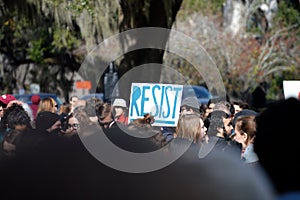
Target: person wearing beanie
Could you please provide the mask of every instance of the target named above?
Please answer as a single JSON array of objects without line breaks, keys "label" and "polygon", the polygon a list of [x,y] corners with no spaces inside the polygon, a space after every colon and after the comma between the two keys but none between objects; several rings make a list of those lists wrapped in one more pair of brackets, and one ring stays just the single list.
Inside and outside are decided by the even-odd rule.
[{"label": "person wearing beanie", "polygon": [[61,128],[61,124],[60,117],[58,114],[48,111],[43,111],[39,113],[38,114],[36,118],[36,130],[40,131],[55,132],[60,132]]},{"label": "person wearing beanie", "polygon": [[180,113],[183,114],[196,113],[200,113],[200,108],[201,104],[196,97],[188,97],[184,99],[183,99],[181,103],[180,109]]},{"label": "person wearing beanie", "polygon": [[[200,114],[200,108],[201,104],[196,97],[192,96],[190,96],[183,99],[180,106],[180,115],[191,114],[196,113]],[[176,127],[161,127],[160,130],[165,138],[167,142],[173,140],[174,136],[174,135],[176,132]]]},{"label": "person wearing beanie", "polygon": [[256,116],[257,114],[258,113],[253,110],[248,109],[244,109],[235,114],[233,119],[232,122],[233,128],[235,128],[236,120],[237,122],[238,117],[243,116]]}]

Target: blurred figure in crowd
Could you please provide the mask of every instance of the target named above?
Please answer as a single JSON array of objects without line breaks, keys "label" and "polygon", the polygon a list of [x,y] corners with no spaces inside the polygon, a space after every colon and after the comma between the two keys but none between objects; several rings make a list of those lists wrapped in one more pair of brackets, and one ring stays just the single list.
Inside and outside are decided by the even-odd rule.
[{"label": "blurred figure in crowd", "polygon": [[32,95],[31,100],[32,104],[30,105],[30,109],[31,108],[34,120],[36,119],[36,118],[38,107],[40,100],[40,96],[36,94],[34,95]]},{"label": "blurred figure in crowd", "polygon": [[269,107],[256,117],[257,130],[254,142],[254,150],[258,156],[259,162],[264,168],[274,184],[279,196],[279,199],[300,199],[300,186],[299,182],[300,178],[300,164],[297,159],[299,155],[300,149],[299,140],[300,142],[299,125],[299,120],[298,116],[300,112],[300,101],[294,98],[289,98],[289,99],[273,103]]},{"label": "blurred figure in crowd", "polygon": [[115,121],[122,123],[125,125],[129,125],[128,124],[127,107],[126,102],[124,99],[120,98],[116,98],[114,101],[112,107],[113,105],[113,113]]},{"label": "blurred figure in crowd", "polygon": [[71,96],[70,99],[69,104],[70,102],[71,111],[69,112],[73,112],[74,109],[77,105],[78,100],[79,100],[78,96]]},{"label": "blurred figure in crowd", "polygon": [[253,145],[255,138],[256,133],[256,129],[255,116],[240,116],[239,118],[238,116],[235,126],[235,133],[234,140],[235,140],[241,144],[242,144],[242,152],[241,156],[247,165],[248,164],[256,165],[258,162],[258,158],[255,152],[254,151]]},{"label": "blurred figure in crowd", "polygon": [[37,116],[40,112],[46,111],[54,113],[56,113],[58,109],[58,106],[56,102],[53,98],[49,97],[47,97],[45,98],[41,100],[40,100],[37,112]]},{"label": "blurred figure in crowd", "polygon": [[64,134],[67,136],[71,136],[77,134],[78,134],[78,133],[80,130],[80,124],[77,118],[72,115],[74,114],[72,114],[68,117],[67,122],[67,128]]}]

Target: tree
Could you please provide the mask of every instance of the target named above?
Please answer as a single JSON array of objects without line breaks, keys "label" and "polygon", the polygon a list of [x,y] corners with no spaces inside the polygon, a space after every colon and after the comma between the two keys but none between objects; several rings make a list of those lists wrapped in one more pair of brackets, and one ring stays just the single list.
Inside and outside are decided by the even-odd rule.
[{"label": "tree", "polygon": [[[40,27],[45,28],[47,36],[46,41],[50,42],[50,49],[44,47],[47,45],[42,37],[24,39],[24,45],[30,47],[29,52],[25,52],[27,58],[27,62],[46,65],[56,65],[66,68],[63,70],[73,72],[77,70],[79,64],[87,53],[106,38],[118,32],[134,28],[152,26],[170,28],[180,7],[182,0],[148,0],[120,1],[119,4],[115,1],[91,0],[74,0],[70,1],[54,0],[49,0],[45,1],[39,0],[14,1],[2,0],[1,6],[8,12],[1,12],[1,15],[8,18],[9,13],[13,13],[17,18],[20,16],[29,21],[27,29]],[[135,66],[150,61],[161,62],[163,53],[162,51],[146,50],[125,55],[120,65],[119,71],[121,75]],[[15,38],[12,32],[9,37]],[[2,54],[7,54],[7,51],[2,51]],[[19,21],[15,17],[13,21]],[[65,92],[71,88],[65,88]],[[53,75],[57,74],[59,72],[54,72]],[[27,34],[23,31],[23,36]],[[67,59],[69,62],[63,62]],[[55,80],[49,80],[51,83]],[[127,63],[134,63],[134,65],[129,64]],[[5,37],[9,35],[5,34]]]},{"label": "tree", "polygon": [[[201,45],[206,49],[215,62],[219,69],[223,79],[227,92],[230,96],[247,100],[252,91],[262,82],[267,82],[269,90],[266,96],[270,99],[277,99],[282,97],[282,80],[287,79],[297,79],[300,73],[299,50],[300,45],[298,17],[300,13],[291,7],[286,7],[285,3],[281,2],[278,9],[279,11],[274,19],[273,26],[266,32],[261,32],[257,36],[257,31],[249,29],[239,33],[233,37],[230,32],[225,32],[226,27],[222,27],[222,18],[218,17],[219,15],[205,15],[200,12],[181,18],[186,20],[177,21],[174,28],[198,40]],[[198,77],[190,64],[186,64],[183,60],[180,60],[177,69],[189,78],[190,83],[195,84],[203,84],[203,78],[198,75]]]}]

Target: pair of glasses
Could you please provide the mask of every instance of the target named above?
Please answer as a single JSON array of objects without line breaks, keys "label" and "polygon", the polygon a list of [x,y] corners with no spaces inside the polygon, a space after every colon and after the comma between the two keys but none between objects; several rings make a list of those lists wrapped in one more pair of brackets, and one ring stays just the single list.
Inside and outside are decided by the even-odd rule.
[{"label": "pair of glasses", "polygon": [[68,124],[68,128],[74,128],[78,129],[80,126],[80,124]]}]

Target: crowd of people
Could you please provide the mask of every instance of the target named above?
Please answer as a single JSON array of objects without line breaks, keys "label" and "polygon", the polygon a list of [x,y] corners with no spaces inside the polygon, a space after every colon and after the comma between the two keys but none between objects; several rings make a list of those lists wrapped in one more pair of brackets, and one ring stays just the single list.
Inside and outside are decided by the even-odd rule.
[{"label": "crowd of people", "polygon": [[[29,198],[58,199],[97,199],[106,197],[112,199],[116,198],[147,199],[180,199],[184,198],[197,199],[300,199],[299,171],[300,167],[296,159],[300,151],[298,143],[299,137],[297,126],[298,118],[296,117],[300,112],[300,101],[292,98],[276,102],[261,111],[256,111],[250,108],[248,104],[240,100],[226,100],[212,99],[206,104],[200,104],[197,98],[191,97],[182,100],[180,110],[178,124],[174,127],[161,127],[153,126],[155,119],[149,112],[142,117],[131,121],[128,120],[128,106],[126,100],[122,98],[116,98],[111,102],[105,102],[96,98],[91,98],[85,101],[79,100],[78,96],[72,96],[69,101],[58,107],[57,103],[50,97],[42,99],[37,95],[32,96],[30,105],[15,99],[13,95],[5,94],[0,97],[0,140],[1,144],[0,159],[1,186],[3,199]],[[174,153],[183,146],[189,145],[183,155],[167,167],[152,172],[135,174],[118,171],[107,166],[99,161],[91,155],[81,140],[90,141],[97,145],[97,134],[103,134],[114,144],[124,150],[135,153],[147,153],[156,151],[163,148],[166,155]]]}]

